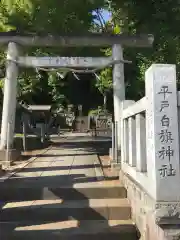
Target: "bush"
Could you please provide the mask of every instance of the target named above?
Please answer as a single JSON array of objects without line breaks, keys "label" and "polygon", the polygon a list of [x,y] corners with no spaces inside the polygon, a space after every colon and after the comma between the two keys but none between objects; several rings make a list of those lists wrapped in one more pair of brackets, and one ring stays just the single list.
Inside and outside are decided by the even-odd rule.
[{"label": "bush", "polygon": [[93,109],[89,111],[88,115],[98,115],[100,113],[104,114],[108,114],[110,113],[106,110],[104,110],[102,106],[100,106],[96,109]]}]

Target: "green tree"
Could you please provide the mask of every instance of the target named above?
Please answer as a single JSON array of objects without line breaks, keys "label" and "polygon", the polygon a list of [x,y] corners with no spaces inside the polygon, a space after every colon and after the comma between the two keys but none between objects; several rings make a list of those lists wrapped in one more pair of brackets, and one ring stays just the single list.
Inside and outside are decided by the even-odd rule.
[{"label": "green tree", "polygon": [[[133,61],[130,65],[124,64],[125,71],[126,91],[126,98],[137,100],[144,96],[144,74],[148,67],[153,63],[165,63],[176,64],[177,68],[177,76],[180,80],[180,64],[179,66],[180,58],[180,31],[178,27],[180,22],[180,5],[178,0],[159,1],[149,0],[145,1],[129,0],[121,1],[123,0],[112,0],[108,1],[107,8],[112,13],[112,17],[107,28],[107,24],[100,24],[104,21],[96,25],[95,31],[100,32],[110,32],[114,29],[119,29],[121,33],[130,34],[150,34],[148,33],[154,34],[155,40],[152,48],[148,49],[124,48],[124,58]],[[111,75],[108,70],[106,79],[108,79]],[[105,76],[105,70],[101,73]],[[180,83],[178,79],[178,86]]]},{"label": "green tree", "polygon": [[[64,0],[60,1],[56,0],[47,0],[43,1],[35,0],[32,1],[28,0],[2,0],[0,4],[0,31],[7,31],[11,30],[22,34],[31,33],[35,35],[38,34],[51,34],[55,35],[71,33],[79,34],[86,33],[90,30],[94,17],[92,12],[100,7],[104,5],[104,0],[98,0],[94,1],[88,0]],[[41,94],[45,94],[49,100],[60,102],[64,99],[63,92],[59,92],[59,86],[56,82],[60,80],[57,75],[51,72],[47,74],[40,71],[38,73],[33,69],[23,69],[20,74],[19,81],[19,85],[18,98],[29,103],[39,103],[42,99]],[[92,49],[90,50],[82,48],[52,48],[42,48],[37,49],[31,48],[24,49],[27,54],[36,56],[71,55],[73,56],[78,55],[85,55],[89,52],[93,53]],[[0,63],[3,69],[4,68],[5,62],[5,58],[4,49],[1,49],[0,56]],[[43,89],[43,92],[40,90]]]},{"label": "green tree", "polygon": [[[109,92],[112,92],[113,85],[112,76],[112,67],[107,67],[109,68],[106,68],[101,71],[99,76],[96,82],[96,86],[100,92],[103,96],[104,100],[104,107],[106,110],[107,102],[107,96]],[[108,32],[115,34],[119,34],[121,30],[120,31],[120,27],[116,24],[113,24],[112,21],[109,21],[105,23],[102,25],[101,23],[100,27],[104,29],[101,31]],[[112,56],[112,52],[111,48],[105,48],[107,49],[102,49],[102,51],[106,57]]]},{"label": "green tree", "polygon": [[107,105],[107,95],[110,91],[112,88],[112,72],[111,68],[107,68],[103,70],[102,70],[99,77],[98,78],[96,82],[96,86],[100,92],[103,96],[104,100],[104,109],[106,109]]},{"label": "green tree", "polygon": [[127,87],[126,91],[128,97],[136,100],[140,98],[144,95],[144,74],[148,67],[153,63],[168,63],[177,65],[177,74],[179,80],[180,72],[180,68],[179,64],[180,58],[180,40],[179,42],[180,31],[178,27],[180,22],[180,6],[179,1],[175,0],[162,1],[146,0],[148,1],[126,0],[125,1],[119,0],[111,0],[112,21],[117,24],[121,27],[121,32],[130,34],[149,33],[154,34],[155,38],[153,48],[149,49],[125,49],[124,55],[134,63],[130,66],[125,66],[125,75],[127,83]]}]

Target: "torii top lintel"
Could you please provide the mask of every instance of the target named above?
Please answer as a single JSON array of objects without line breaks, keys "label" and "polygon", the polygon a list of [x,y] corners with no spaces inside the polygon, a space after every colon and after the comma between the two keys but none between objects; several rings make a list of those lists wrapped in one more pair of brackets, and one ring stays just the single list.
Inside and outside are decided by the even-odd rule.
[{"label": "torii top lintel", "polygon": [[94,47],[107,47],[111,46],[115,44],[121,44],[122,46],[131,47],[151,47],[153,43],[155,37],[151,34],[132,35],[118,34],[120,35],[105,34],[96,34],[92,33],[85,35],[64,35],[60,36],[50,35],[42,35],[30,34],[24,35],[13,32],[1,32],[0,35],[0,45],[8,44],[10,42],[14,42],[23,46],[32,46],[41,47],[45,46],[54,47],[68,47],[87,46]]}]

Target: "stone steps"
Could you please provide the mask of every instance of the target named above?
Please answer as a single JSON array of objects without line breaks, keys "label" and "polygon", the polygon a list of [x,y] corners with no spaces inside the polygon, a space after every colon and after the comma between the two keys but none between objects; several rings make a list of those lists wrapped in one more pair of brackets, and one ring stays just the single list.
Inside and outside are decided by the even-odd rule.
[{"label": "stone steps", "polygon": [[1,184],[0,187],[1,197],[1,201],[5,202],[12,201],[20,201],[25,200],[23,201],[36,200],[51,200],[55,199],[76,200],[88,199],[117,198],[126,198],[126,189],[117,181],[100,181],[98,182],[93,182],[88,184],[84,183],[80,183],[72,185],[65,184],[67,185],[61,186],[56,183],[56,187],[50,184],[49,188],[46,184],[43,186],[39,186],[36,182],[32,187],[29,183],[25,186],[18,187],[18,183],[13,185],[9,184]]},{"label": "stone steps", "polygon": [[22,224],[16,222],[10,223],[3,223],[1,224],[3,231],[1,231],[1,236],[3,240],[31,240],[40,238],[50,240],[48,239],[55,240],[69,240],[73,239],[78,240],[85,240],[98,239],[103,238],[103,240],[109,240],[107,239],[116,240],[122,239],[129,240],[133,240],[138,239],[136,228],[134,224],[133,224],[131,220],[121,221],[123,220],[112,220],[108,221],[104,220],[96,220],[92,221],[86,220],[82,221],[70,220],[69,221],[45,223],[41,224],[35,224],[28,222]]},{"label": "stone steps", "polygon": [[11,203],[5,204],[0,212],[0,218],[2,222],[7,222],[16,221],[20,222],[27,221],[62,221],[71,219],[84,220],[127,220],[131,218],[131,209],[128,200],[124,198],[125,199],[101,199],[79,200],[69,200],[65,201],[61,200],[56,201],[42,200],[35,201],[31,203],[27,202]]},{"label": "stone steps", "polygon": [[[138,239],[137,231],[135,226],[131,220],[131,208],[126,196],[126,189],[116,180],[112,181],[103,181],[88,183],[82,183],[74,184],[74,187],[68,185],[60,188],[43,188],[44,195],[37,196],[35,192],[41,190],[36,186],[33,188],[16,188],[9,185],[10,189],[8,191],[7,186],[1,187],[2,195],[6,200],[11,197],[19,199],[15,201],[5,202],[1,204],[0,218],[1,238],[4,240],[33,240],[38,238],[55,240],[59,239],[66,240],[91,240],[89,239],[98,240],[101,238],[105,239],[117,240],[121,239],[132,240]],[[26,197],[28,201],[24,201]]]},{"label": "stone steps", "polygon": [[[131,208],[127,198],[127,193],[125,188],[120,184],[118,180],[110,181],[99,180],[96,175],[94,176],[92,170],[88,170],[87,176],[84,172],[85,168],[80,171],[75,169],[70,172],[68,176],[63,168],[58,173],[50,171],[49,163],[43,163],[42,158],[40,163],[37,162],[25,170],[13,176],[8,180],[0,184],[1,201],[0,216],[0,235],[2,240],[32,240],[40,238],[47,240],[78,240],[103,239],[120,240],[118,239],[134,240],[138,239],[136,228],[131,219]],[[41,175],[38,171],[39,164],[41,168],[47,167],[48,173],[45,171]],[[77,157],[77,162],[84,161],[84,157]],[[35,173],[29,170],[35,168]]]}]

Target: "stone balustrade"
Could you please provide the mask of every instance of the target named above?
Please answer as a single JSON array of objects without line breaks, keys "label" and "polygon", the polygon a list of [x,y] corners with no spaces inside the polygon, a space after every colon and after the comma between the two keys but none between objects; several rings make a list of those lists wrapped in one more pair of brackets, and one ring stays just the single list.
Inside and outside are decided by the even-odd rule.
[{"label": "stone balustrade", "polygon": [[142,235],[142,239],[172,239],[172,233],[175,234],[174,230],[172,231],[171,227],[167,230],[166,225],[174,227],[180,224],[180,172],[179,149],[180,95],[177,91],[176,76],[176,72],[175,65],[161,64],[153,64],[146,72],[145,79],[146,96],[137,102],[126,100],[122,104],[121,139],[121,168],[120,177],[127,189],[129,198],[132,204],[132,211],[134,219],[141,231]]}]

